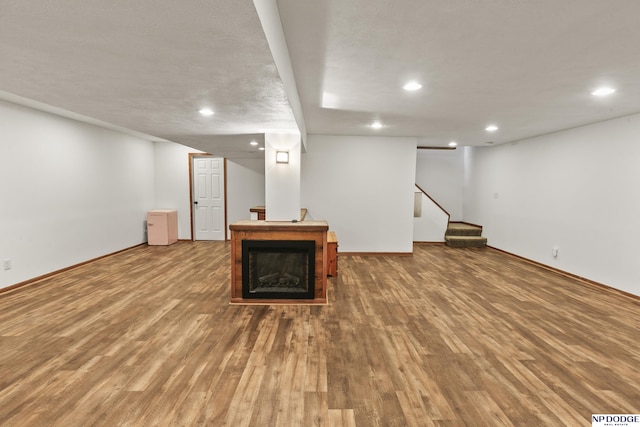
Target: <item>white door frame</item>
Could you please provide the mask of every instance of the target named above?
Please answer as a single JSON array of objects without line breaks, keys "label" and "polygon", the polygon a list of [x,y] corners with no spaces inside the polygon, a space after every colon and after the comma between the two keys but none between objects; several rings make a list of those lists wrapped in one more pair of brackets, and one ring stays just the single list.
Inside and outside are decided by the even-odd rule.
[{"label": "white door frame", "polygon": [[[189,187],[190,209],[191,240],[195,242],[194,221],[194,202],[193,195],[194,197],[193,174],[193,164],[194,158],[203,157],[220,157],[205,153],[189,153],[188,158],[189,163],[188,167],[189,173]],[[224,188],[224,241],[228,241],[227,206],[227,159],[223,158]]]}]

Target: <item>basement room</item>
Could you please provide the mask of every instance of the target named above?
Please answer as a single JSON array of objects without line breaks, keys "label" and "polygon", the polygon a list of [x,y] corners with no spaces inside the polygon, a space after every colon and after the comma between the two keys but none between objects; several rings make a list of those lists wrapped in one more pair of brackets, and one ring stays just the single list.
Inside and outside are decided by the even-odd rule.
[{"label": "basement room", "polygon": [[379,1],[216,0],[211,2],[70,0],[65,2],[5,0],[0,15],[0,426],[581,426],[640,425],[640,229],[629,225],[640,213],[640,25],[640,2],[633,0],[561,2],[483,1]]}]

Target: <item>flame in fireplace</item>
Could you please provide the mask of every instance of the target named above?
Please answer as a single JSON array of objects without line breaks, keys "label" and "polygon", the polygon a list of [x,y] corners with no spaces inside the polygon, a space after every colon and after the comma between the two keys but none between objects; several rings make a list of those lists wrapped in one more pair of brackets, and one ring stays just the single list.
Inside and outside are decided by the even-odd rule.
[{"label": "flame in fireplace", "polygon": [[286,272],[282,273],[274,273],[262,276],[258,278],[261,286],[266,287],[294,287],[300,285],[300,278],[296,276]]}]

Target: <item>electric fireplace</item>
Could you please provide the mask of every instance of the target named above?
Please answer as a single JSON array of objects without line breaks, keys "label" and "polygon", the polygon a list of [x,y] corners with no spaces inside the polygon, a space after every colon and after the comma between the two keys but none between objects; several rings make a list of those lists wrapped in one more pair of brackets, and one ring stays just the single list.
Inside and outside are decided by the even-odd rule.
[{"label": "electric fireplace", "polygon": [[253,220],[242,220],[230,225],[231,237],[231,304],[304,304],[327,305],[327,238],[328,224],[324,221],[308,220],[296,222]]},{"label": "electric fireplace", "polygon": [[315,255],[315,241],[311,240],[242,240],[242,264],[243,268],[242,291],[243,298],[248,299],[256,298],[269,299],[313,299],[314,295]]}]

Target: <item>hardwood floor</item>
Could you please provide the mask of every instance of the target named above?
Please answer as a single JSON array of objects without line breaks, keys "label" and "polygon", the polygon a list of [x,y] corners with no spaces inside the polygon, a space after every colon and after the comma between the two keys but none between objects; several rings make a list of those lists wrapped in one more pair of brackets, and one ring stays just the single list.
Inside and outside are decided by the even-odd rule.
[{"label": "hardwood floor", "polygon": [[219,242],[179,242],[173,246],[138,247],[43,280],[37,284],[0,295],[0,426],[171,426],[175,425],[230,426],[590,426],[592,413],[640,413],[640,303],[635,299],[553,273],[491,249],[459,249],[442,246],[416,246],[414,257],[339,257],[338,277],[329,279],[329,306],[230,306],[229,244]]}]

